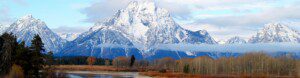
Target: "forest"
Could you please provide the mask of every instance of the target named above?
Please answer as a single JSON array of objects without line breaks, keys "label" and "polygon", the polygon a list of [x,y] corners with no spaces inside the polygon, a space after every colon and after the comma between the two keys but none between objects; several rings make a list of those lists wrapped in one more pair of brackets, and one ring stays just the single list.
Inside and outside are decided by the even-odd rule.
[{"label": "forest", "polygon": [[0,67],[0,78],[44,78],[54,76],[53,66],[52,65],[54,62],[53,53],[51,52],[45,52],[44,47],[44,45],[39,35],[35,35],[31,42],[31,46],[26,46],[24,41],[23,41],[19,43],[18,44],[16,36],[10,33],[4,33],[0,38],[0,62],[1,60]]}]

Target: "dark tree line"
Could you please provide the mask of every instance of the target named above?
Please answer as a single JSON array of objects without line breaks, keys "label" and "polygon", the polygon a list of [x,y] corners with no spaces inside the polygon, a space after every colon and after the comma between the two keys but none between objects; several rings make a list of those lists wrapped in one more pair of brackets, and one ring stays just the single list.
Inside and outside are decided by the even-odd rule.
[{"label": "dark tree line", "polygon": [[42,52],[45,52],[44,45],[39,35],[35,35],[31,42],[31,46],[26,46],[24,41],[23,41],[19,43],[17,42],[17,38],[13,34],[5,33],[4,34],[0,36],[0,62],[1,60],[0,67],[0,77],[2,76],[6,76],[11,73],[12,69],[15,69],[11,67],[14,65],[18,65],[17,66],[21,67],[21,68],[23,72],[19,72],[17,73],[22,73],[27,78],[37,78],[41,77],[41,72],[38,71],[43,70],[44,70],[45,66],[50,65],[50,61],[48,60],[52,59],[52,55],[51,57],[52,52],[49,52],[50,56],[46,54],[42,54]]}]

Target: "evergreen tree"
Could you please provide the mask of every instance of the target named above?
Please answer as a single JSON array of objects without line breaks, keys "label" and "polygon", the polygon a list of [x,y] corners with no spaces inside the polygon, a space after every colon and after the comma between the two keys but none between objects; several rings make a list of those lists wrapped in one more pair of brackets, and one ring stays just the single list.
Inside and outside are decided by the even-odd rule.
[{"label": "evergreen tree", "polygon": [[54,63],[54,56],[52,51],[51,51],[47,53],[46,58],[46,63],[48,66],[52,66]]},{"label": "evergreen tree", "polygon": [[4,45],[4,40],[1,36],[0,39],[0,54],[1,54],[3,43]]},{"label": "evergreen tree", "polygon": [[7,74],[9,71],[12,65],[12,63],[16,60],[11,59],[15,57],[16,56],[12,56],[17,54],[15,54],[16,50],[16,49],[18,45],[16,37],[11,34],[5,33],[0,37],[2,38],[1,43],[2,41],[2,47],[1,47],[2,49],[0,53],[0,62],[1,60],[0,67],[0,75]]},{"label": "evergreen tree", "polygon": [[33,71],[28,72],[32,74],[33,74],[34,77],[39,77],[39,70],[43,69],[43,65],[45,65],[44,58],[41,52],[42,52],[46,51],[44,49],[44,45],[39,35],[35,35],[32,41],[31,40],[31,45],[30,50],[31,50],[30,54],[32,57],[31,61],[30,62],[33,66]]},{"label": "evergreen tree", "polygon": [[132,67],[134,65],[135,59],[134,55],[132,55],[130,61],[130,67]]},{"label": "evergreen tree", "polygon": [[189,71],[189,64],[185,64],[187,65],[184,65],[184,70],[183,68],[184,73],[189,73],[190,69]]},{"label": "evergreen tree", "polygon": [[31,52],[27,46],[26,46],[24,41],[22,41],[18,46],[17,51],[16,58],[13,58],[16,60],[15,64],[20,65],[24,71],[25,76],[29,76],[30,78],[31,74],[30,75],[29,71],[32,71],[33,65],[32,63],[31,65],[32,55],[30,55]]}]

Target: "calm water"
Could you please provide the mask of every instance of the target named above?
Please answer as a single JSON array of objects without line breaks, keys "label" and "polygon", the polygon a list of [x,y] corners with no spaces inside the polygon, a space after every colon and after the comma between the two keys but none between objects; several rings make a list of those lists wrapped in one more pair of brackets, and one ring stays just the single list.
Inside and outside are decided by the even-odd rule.
[{"label": "calm water", "polygon": [[[150,77],[139,75],[139,73],[137,72],[120,72],[104,71],[64,71],[63,73],[69,78],[152,78]],[[60,72],[62,71],[57,71]]]}]

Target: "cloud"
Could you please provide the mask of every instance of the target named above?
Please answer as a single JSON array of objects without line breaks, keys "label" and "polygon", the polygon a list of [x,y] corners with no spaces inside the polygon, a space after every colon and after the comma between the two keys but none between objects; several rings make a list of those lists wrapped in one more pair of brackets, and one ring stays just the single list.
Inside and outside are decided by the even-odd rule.
[{"label": "cloud", "polygon": [[28,3],[24,0],[12,0],[13,2],[23,6],[28,6]]},{"label": "cloud", "polygon": [[7,6],[8,1],[9,2],[12,2],[19,5],[23,6],[27,6],[28,5],[26,1],[24,0],[1,0],[0,3],[0,24],[6,25],[10,25],[13,21],[13,19],[10,14],[11,14],[11,11],[9,10],[11,10],[9,6]]},{"label": "cloud", "polygon": [[3,6],[1,7],[0,8],[0,24],[7,25],[9,25],[12,21],[13,20],[10,16],[9,18],[10,14],[10,8]]},{"label": "cloud", "polygon": [[113,15],[118,10],[125,7],[131,0],[101,0],[99,1],[93,1],[90,6],[87,7],[81,10],[81,13],[85,14],[87,17],[88,18],[83,21],[89,22],[93,22],[93,23],[102,19],[104,19],[108,17]]},{"label": "cloud", "polygon": [[[183,28],[194,31],[200,30],[204,30],[208,31],[213,38],[218,41],[222,40],[226,40],[233,37],[238,36],[243,37],[241,38],[247,39],[251,37],[248,35],[253,35],[255,34],[257,30],[249,30],[245,28],[241,27],[234,27],[236,28],[228,27],[224,27],[208,24],[199,24],[195,23],[193,24],[186,24],[182,25]],[[241,33],[242,32],[244,33]]]},{"label": "cloud", "polygon": [[[87,7],[81,10],[81,13],[85,14],[87,17],[88,18],[84,20],[87,22],[94,22],[98,21],[102,19],[104,19],[111,16],[117,12],[117,10],[119,10],[124,8],[132,1],[140,1],[138,0],[103,0],[97,1],[95,0]],[[191,14],[193,8],[188,6],[192,0],[184,1],[186,0],[180,0],[176,1],[170,0],[153,0],[155,1],[157,6],[167,9],[174,17],[174,18],[181,19],[187,19],[191,18],[190,14]]]},{"label": "cloud", "polygon": [[220,26],[259,26],[263,25],[267,23],[286,20],[300,19],[300,13],[299,15],[300,10],[300,6],[288,6],[286,7],[278,7],[264,10],[261,12],[257,13],[249,14],[238,16],[234,15],[230,16],[217,17],[204,19],[197,20],[196,23],[208,24],[212,24]]},{"label": "cloud", "polygon": [[262,43],[258,44],[213,44],[215,45],[207,44],[162,44],[158,45],[152,49],[168,50],[175,51],[182,51],[199,52],[233,52],[237,53],[254,52],[288,52],[299,53],[300,49],[300,44],[290,43]]}]

